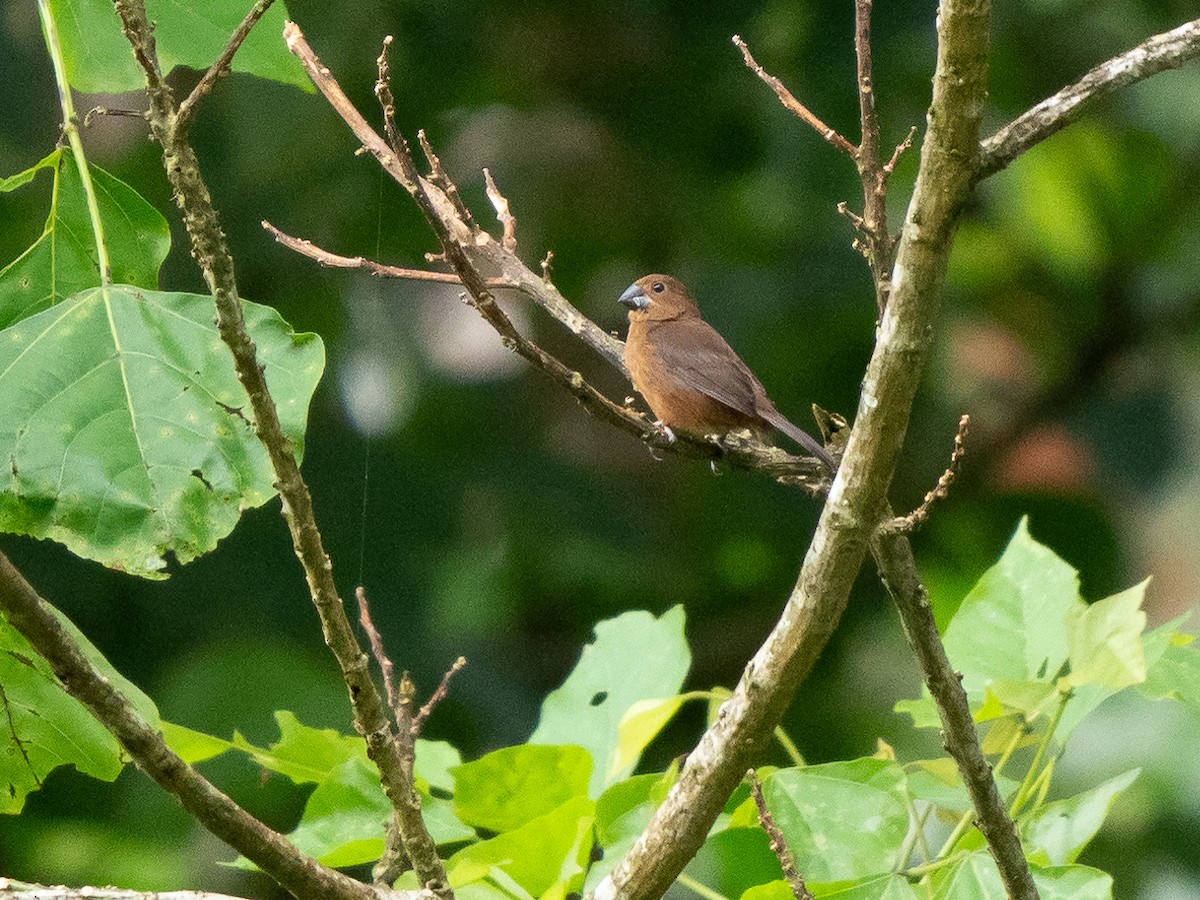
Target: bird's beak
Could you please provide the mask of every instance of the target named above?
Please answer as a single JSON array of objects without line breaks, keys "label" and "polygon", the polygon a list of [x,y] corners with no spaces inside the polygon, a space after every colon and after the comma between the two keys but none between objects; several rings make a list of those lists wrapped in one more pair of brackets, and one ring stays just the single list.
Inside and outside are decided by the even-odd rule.
[{"label": "bird's beak", "polygon": [[649,300],[641,287],[636,283],[631,285],[622,293],[618,299],[619,303],[627,307],[632,311],[639,310],[644,310],[649,304]]}]

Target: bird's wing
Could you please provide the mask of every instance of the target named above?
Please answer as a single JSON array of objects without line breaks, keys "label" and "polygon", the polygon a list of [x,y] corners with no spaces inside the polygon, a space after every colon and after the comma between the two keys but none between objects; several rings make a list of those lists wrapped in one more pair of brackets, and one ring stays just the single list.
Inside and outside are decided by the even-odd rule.
[{"label": "bird's wing", "polygon": [[807,451],[823,461],[832,469],[835,465],[819,442],[780,413],[755,375],[714,328],[700,318],[686,318],[669,321],[658,327],[670,329],[667,333],[653,339],[655,350],[665,370],[684,384],[707,395],[753,419],[760,419],[780,430]]},{"label": "bird's wing", "polygon": [[756,395],[763,390],[756,377],[715,329],[700,318],[686,318],[667,321],[657,327],[663,332],[652,336],[653,351],[661,362],[664,370],[684,385],[700,392],[751,418],[757,418]]}]

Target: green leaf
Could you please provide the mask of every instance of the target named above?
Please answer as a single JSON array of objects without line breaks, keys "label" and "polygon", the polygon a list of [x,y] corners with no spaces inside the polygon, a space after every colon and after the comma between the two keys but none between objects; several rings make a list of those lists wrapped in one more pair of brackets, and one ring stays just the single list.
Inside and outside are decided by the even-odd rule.
[{"label": "green leaf", "polygon": [[1027,521],[1023,518],[999,561],[985,573],[965,599],[946,630],[944,640],[948,656],[963,676],[963,686],[974,700],[982,699],[983,689],[994,679],[1029,680],[1053,680],[1067,657],[1066,615],[1071,608],[1081,606],[1077,572],[1051,550],[1030,537]]},{"label": "green leaf", "polygon": [[866,758],[853,761],[779,770],[764,781],[764,796],[807,880],[816,883],[847,881],[893,870],[899,862],[899,851],[909,827],[904,771],[895,762]]},{"label": "green leaf", "polygon": [[[239,733],[235,733],[231,746],[248,754],[257,764],[270,771],[287,777],[298,784],[322,782],[335,770],[354,757],[366,761],[365,744],[361,737],[342,735],[332,728],[318,729],[301,724],[291,711],[281,710],[275,712],[275,718],[280,728],[281,738],[265,750],[254,746]],[[375,779],[378,787],[378,774]]]},{"label": "green leaf", "polygon": [[[0,332],[0,459],[0,530],[59,540],[79,555],[137,575],[162,579],[168,551],[183,564],[208,551],[235,526],[242,510],[261,505],[274,495],[273,472],[250,423],[247,398],[234,373],[230,353],[217,336],[210,297],[152,292],[124,286],[90,289]],[[309,403],[323,366],[324,350],[316,335],[294,333],[274,309],[244,302],[247,328],[257,345],[285,433],[300,451]]]},{"label": "green leaf", "polygon": [[1116,797],[1133,783],[1141,770],[1135,769],[1111,779],[1090,790],[1070,798],[1046,804],[1020,820],[1019,829],[1023,845],[1030,860],[1041,865],[1066,865],[1074,862],[1102,825]]},{"label": "green leaf", "polygon": [[529,822],[517,829],[460,850],[447,862],[448,877],[454,889],[488,878],[493,868],[500,869],[531,895],[540,897],[561,880],[577,886],[582,884],[584,868],[591,849],[594,804],[585,797],[574,797],[554,810]]},{"label": "green leaf", "polygon": [[1141,609],[1148,581],[1085,607],[1073,607],[1068,613],[1067,621],[1070,668],[1067,681],[1073,688],[1095,683],[1115,691],[1142,682],[1146,679],[1146,665],[1141,638],[1146,625],[1146,615]]},{"label": "green leaf", "polygon": [[[29,793],[39,788],[50,771],[62,765],[74,765],[78,771],[102,780],[114,781],[126,761],[115,738],[92,715],[85,706],[66,692],[48,664],[0,613],[0,721],[5,724],[0,730],[0,813],[19,813]],[[154,729],[160,726],[157,708],[146,695],[116,671],[95,646],[59,611],[52,611],[86,656],[125,697]]]},{"label": "green leaf", "polygon": [[[64,300],[72,294],[101,284],[91,220],[80,175],[72,156],[59,148],[25,172],[6,180],[6,190],[24,184],[44,168],[55,172],[49,214],[41,238],[0,272],[0,328],[6,327]],[[159,270],[171,246],[167,220],[131,187],[98,167],[90,167],[114,281],[151,289],[157,288]]]},{"label": "green leaf", "polygon": [[763,884],[755,885],[745,890],[739,900],[796,900],[789,884],[783,880],[776,880]]},{"label": "green leaf", "polygon": [[562,686],[550,694],[543,703],[540,722],[530,740],[530,744],[576,744],[588,749],[594,763],[590,784],[591,795],[598,796],[605,786],[627,778],[637,761],[630,762],[630,745],[621,750],[618,726],[628,710],[638,701],[677,695],[690,665],[690,655],[684,635],[685,613],[678,605],[657,618],[645,611],[630,612],[596,625],[594,642],[584,648],[580,661]]},{"label": "green leaf", "polygon": [[1195,644],[1196,636],[1178,629],[1191,618],[1189,614],[1184,614],[1146,633],[1143,637],[1143,650],[1147,666],[1147,680],[1140,687],[1141,692],[1152,700],[1173,699],[1200,705],[1200,655]]},{"label": "green leaf", "polygon": [[179,756],[186,764],[193,765],[214,758],[234,748],[234,744],[229,741],[169,722],[162,722],[162,734],[169,748]]},{"label": "green leaf", "polygon": [[610,768],[615,771],[632,771],[645,748],[677,713],[684,703],[690,700],[709,698],[709,692],[691,692],[666,698],[640,700],[631,705],[618,724],[618,737],[616,751]]},{"label": "green leaf", "polygon": [[814,886],[812,890],[817,899],[834,898],[838,900],[918,900],[921,896],[902,874],[888,873],[850,882]]},{"label": "green leaf", "polygon": [[523,745],[494,751],[478,760],[455,767],[451,772],[454,779],[455,812],[462,821],[474,826],[498,832],[511,831],[560,806],[572,797],[587,797],[592,762],[586,750],[576,746],[545,746]]},{"label": "green leaf", "polygon": [[[145,89],[142,71],[135,65],[129,43],[122,33],[119,19],[110,0],[49,0],[60,33],[69,83],[79,91],[117,93]],[[146,0],[147,14],[156,27],[154,33],[162,72],[167,75],[178,64],[204,70],[214,62],[249,9],[250,2],[238,0]],[[275,4],[256,25],[234,57],[232,69],[312,90],[300,64],[287,51],[281,36],[287,12],[282,1]]]},{"label": "green leaf", "polygon": [[665,792],[662,788],[663,775],[655,773],[634,776],[612,785],[603,792],[596,802],[595,817],[595,838],[604,851],[603,857],[592,864],[588,870],[584,893],[590,894],[632,847],[649,822],[654,812],[661,803]]},{"label": "green leaf", "polygon": [[[992,857],[986,850],[959,855],[950,865],[933,871],[930,879],[934,900],[1006,900],[1007,895]],[[1041,900],[1111,900],[1112,880],[1107,874],[1085,866],[1074,865],[1042,869],[1030,866]]]}]

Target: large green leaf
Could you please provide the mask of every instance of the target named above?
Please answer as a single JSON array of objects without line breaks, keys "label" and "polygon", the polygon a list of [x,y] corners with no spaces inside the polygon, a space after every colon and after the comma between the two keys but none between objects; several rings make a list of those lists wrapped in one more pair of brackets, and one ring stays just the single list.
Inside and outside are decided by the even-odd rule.
[{"label": "large green leaf", "polygon": [[[144,89],[145,79],[136,64],[111,0],[49,0],[62,42],[68,80],[77,90],[89,92],[124,92]],[[166,74],[179,65],[202,69],[212,65],[251,6],[250,0],[146,0],[147,14],[155,26],[155,36],[161,68]],[[233,60],[232,69],[312,90],[301,66],[287,51],[281,36],[287,13],[282,0],[278,0],[253,29]]]},{"label": "large green leaf", "polygon": [[538,727],[530,739],[530,744],[576,744],[588,750],[594,762],[590,785],[592,795],[597,797],[604,787],[630,775],[639,755],[620,748],[619,722],[636,702],[651,699],[677,695],[691,663],[684,632],[685,614],[678,605],[657,618],[645,611],[630,612],[596,625],[594,642],[585,647],[580,660],[563,685],[545,698]]},{"label": "large green leaf", "polygon": [[[948,865],[935,871],[931,876],[932,898],[936,900],[1004,900],[1007,896],[994,861],[988,851],[981,850],[961,855]],[[1030,867],[1041,900],[1112,900],[1112,878],[1105,873],[1085,866],[1071,865],[1048,868]]]},{"label": "large green leaf", "polygon": [[[172,552],[182,564],[210,550],[233,529],[242,510],[263,504],[274,495],[272,469],[251,425],[246,396],[234,374],[230,352],[217,336],[210,297],[143,291],[125,285],[90,289],[0,332],[0,460],[0,530],[59,540],[79,555],[145,577],[164,577],[165,555]],[[316,335],[294,333],[273,308],[244,303],[247,326],[258,347],[285,433],[301,448],[309,401],[323,368],[324,348]]]},{"label": "large green leaf", "polygon": [[767,777],[762,788],[770,810],[807,881],[820,883],[848,881],[893,871],[900,862],[899,855],[909,824],[904,771],[895,762],[865,758],[852,761],[780,770]]},{"label": "large green leaf", "polygon": [[454,778],[455,811],[459,819],[471,825],[497,832],[511,831],[552,810],[573,797],[586,796],[593,763],[586,750],[576,746],[521,745],[497,750],[477,760],[459,766],[451,771]]},{"label": "large green leaf", "polygon": [[460,887],[492,877],[494,868],[500,870],[531,895],[540,897],[556,885],[577,891],[583,882],[584,867],[591,852],[594,804],[585,797],[575,797],[548,813],[530,821],[519,828],[467,847],[454,855],[447,863],[448,878],[456,893]]},{"label": "large green leaf", "polygon": [[[80,173],[71,155],[59,148],[22,173],[0,181],[0,191],[13,190],[31,181],[43,168],[54,172],[49,212],[42,236],[14,261],[0,271],[0,329],[43,310],[84,289],[101,285],[95,242]],[[158,272],[170,248],[169,226],[161,214],[128,185],[94,165],[90,170],[110,260],[112,281],[151,289],[158,288]]]},{"label": "large green leaf", "polygon": [[[108,781],[115,779],[126,762],[115,738],[91,714],[83,704],[66,693],[50,666],[0,614],[0,721],[5,725],[0,730],[0,813],[20,813],[27,794],[40,787],[48,772],[61,765],[73,765],[82,773]],[[72,635],[90,661],[117,687],[152,726],[159,727],[158,711],[151,700],[116,671],[103,656],[63,614],[54,611],[62,624]]]},{"label": "large green leaf", "polygon": [[1065,865],[1073,863],[1100,828],[1118,794],[1130,786],[1141,770],[1135,769],[1111,779],[1092,789],[1075,796],[1041,806],[1020,821],[1019,828],[1023,846],[1029,859],[1043,865]]}]

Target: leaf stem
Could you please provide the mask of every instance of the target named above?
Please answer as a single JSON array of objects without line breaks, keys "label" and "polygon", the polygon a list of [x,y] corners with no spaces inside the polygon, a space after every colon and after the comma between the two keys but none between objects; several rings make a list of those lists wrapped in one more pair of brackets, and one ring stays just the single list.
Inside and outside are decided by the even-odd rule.
[{"label": "leaf stem", "polygon": [[[1061,693],[1061,698],[1039,744],[1033,760],[1013,800],[1010,810],[1010,814],[1014,819],[1029,798],[1040,779],[1039,768],[1063,714],[1067,703],[1073,694],[1070,690]],[[1053,757],[1049,765],[1053,766]]]},{"label": "leaf stem", "polygon": [[78,128],[70,85],[67,79],[61,44],[55,21],[47,0],[38,0],[38,10],[49,55],[52,61],[63,115],[63,134],[67,139],[77,166],[84,191],[95,243],[97,261],[101,285],[111,285],[111,271],[97,198]]}]

